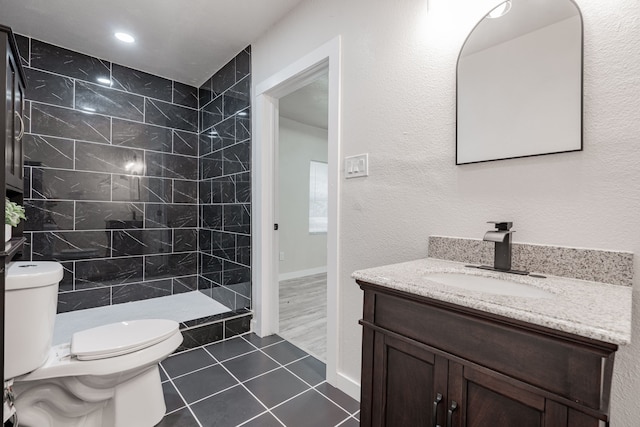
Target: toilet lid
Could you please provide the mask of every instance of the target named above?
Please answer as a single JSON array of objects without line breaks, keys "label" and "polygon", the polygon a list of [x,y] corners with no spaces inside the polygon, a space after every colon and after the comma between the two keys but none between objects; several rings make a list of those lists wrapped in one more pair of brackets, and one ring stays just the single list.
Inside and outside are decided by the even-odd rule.
[{"label": "toilet lid", "polygon": [[76,356],[78,360],[92,360],[108,358],[123,355],[149,347],[170,337],[178,331],[179,324],[173,320],[159,319],[146,319],[120,322],[89,329],[73,334],[71,341],[71,354]]}]

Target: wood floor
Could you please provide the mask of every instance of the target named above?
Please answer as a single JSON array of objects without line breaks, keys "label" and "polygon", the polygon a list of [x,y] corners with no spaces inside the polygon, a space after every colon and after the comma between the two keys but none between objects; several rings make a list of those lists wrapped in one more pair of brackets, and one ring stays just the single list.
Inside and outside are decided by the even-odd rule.
[{"label": "wood floor", "polygon": [[322,361],[326,363],[327,313],[327,284],[326,273],[322,273],[305,277],[281,281],[279,283],[280,335],[284,338]]}]

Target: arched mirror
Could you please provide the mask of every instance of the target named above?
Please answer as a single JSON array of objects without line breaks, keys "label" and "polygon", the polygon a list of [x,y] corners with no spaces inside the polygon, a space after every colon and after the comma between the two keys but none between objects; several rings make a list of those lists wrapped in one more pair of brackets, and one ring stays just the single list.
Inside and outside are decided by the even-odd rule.
[{"label": "arched mirror", "polygon": [[582,150],[582,17],[576,4],[570,0],[509,0],[500,4],[483,18],[470,33],[459,54],[457,69],[457,109],[456,164],[461,164]]}]

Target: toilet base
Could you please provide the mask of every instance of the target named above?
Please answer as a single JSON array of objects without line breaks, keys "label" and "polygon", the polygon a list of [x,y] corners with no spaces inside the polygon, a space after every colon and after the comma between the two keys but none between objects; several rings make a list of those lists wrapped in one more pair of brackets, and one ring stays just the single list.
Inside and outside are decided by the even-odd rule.
[{"label": "toilet base", "polygon": [[35,381],[15,382],[14,387],[16,398],[16,407],[21,427],[152,427],[160,422],[166,411],[158,365],[154,364],[141,371],[119,373],[106,376],[86,376],[55,378]]}]

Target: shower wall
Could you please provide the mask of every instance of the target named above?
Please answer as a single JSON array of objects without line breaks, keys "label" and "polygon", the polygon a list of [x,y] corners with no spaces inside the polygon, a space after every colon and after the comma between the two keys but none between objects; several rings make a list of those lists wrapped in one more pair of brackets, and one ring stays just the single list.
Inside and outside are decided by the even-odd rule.
[{"label": "shower wall", "polygon": [[199,244],[200,252],[199,289],[231,309],[244,312],[251,307],[251,230],[250,226],[251,204],[251,114],[250,110],[251,64],[250,47],[247,47],[203,84],[199,89],[200,115],[199,159],[200,163],[200,181],[199,192],[200,214]]},{"label": "shower wall", "polygon": [[25,225],[26,246],[23,260],[59,260],[66,270],[60,288],[58,312],[102,306],[196,290],[198,286],[198,88],[142,72],[33,39],[17,36],[17,42],[28,82],[26,111],[25,160],[25,202],[28,220]]}]

